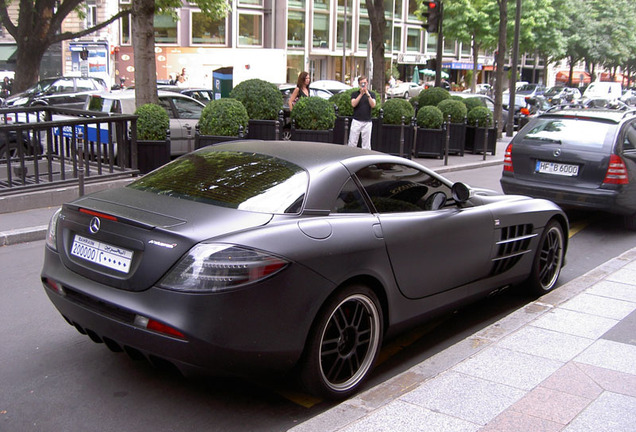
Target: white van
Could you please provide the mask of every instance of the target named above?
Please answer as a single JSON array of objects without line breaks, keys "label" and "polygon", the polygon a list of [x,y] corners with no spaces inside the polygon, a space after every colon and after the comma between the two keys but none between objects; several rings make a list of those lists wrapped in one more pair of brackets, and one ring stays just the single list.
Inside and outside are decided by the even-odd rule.
[{"label": "white van", "polygon": [[583,97],[587,99],[600,98],[610,100],[616,100],[622,96],[622,88],[620,83],[614,82],[594,82],[588,86],[583,95]]}]

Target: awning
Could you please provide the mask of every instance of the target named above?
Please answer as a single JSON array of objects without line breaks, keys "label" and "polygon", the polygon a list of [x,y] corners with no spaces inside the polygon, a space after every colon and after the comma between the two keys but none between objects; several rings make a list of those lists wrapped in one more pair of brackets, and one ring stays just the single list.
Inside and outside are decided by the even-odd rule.
[{"label": "awning", "polygon": [[17,45],[15,44],[0,44],[0,62],[16,62]]},{"label": "awning", "polygon": [[[573,71],[572,84],[580,84],[581,82],[584,84],[590,84],[591,80],[590,74],[584,71],[578,71]],[[556,82],[561,83],[568,83],[569,79],[569,70],[562,70],[557,72],[556,78]]]}]

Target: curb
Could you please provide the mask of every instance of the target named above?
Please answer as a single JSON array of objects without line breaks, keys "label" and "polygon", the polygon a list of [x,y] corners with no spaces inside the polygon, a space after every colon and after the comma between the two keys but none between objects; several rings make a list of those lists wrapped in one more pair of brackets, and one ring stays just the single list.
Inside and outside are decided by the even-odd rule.
[{"label": "curb", "polygon": [[48,228],[45,224],[41,226],[11,230],[10,231],[0,232],[0,246],[5,246],[28,242],[36,241],[45,239]]}]

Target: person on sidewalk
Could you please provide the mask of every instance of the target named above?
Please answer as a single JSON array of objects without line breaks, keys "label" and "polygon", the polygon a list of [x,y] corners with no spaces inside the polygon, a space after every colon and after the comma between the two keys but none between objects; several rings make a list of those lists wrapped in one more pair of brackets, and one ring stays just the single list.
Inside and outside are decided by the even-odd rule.
[{"label": "person on sidewalk", "polygon": [[353,119],[351,125],[348,146],[356,147],[361,134],[362,137],[362,149],[371,149],[371,135],[372,131],[371,110],[376,106],[375,93],[369,90],[367,86],[368,84],[366,76],[359,76],[358,81],[360,89],[352,93],[351,103],[353,107]]},{"label": "person on sidewalk", "polygon": [[309,73],[304,71],[299,74],[297,81],[297,85],[289,99],[289,106],[290,110],[291,110],[300,97],[309,97],[310,93],[309,86],[311,81]]}]

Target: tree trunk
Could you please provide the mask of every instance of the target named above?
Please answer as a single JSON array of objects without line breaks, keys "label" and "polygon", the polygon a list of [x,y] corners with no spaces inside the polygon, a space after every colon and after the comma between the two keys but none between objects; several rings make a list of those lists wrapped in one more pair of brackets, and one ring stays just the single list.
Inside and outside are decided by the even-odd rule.
[{"label": "tree trunk", "polygon": [[372,88],[379,94],[382,101],[385,99],[385,59],[384,36],[386,25],[386,21],[384,13],[384,0],[366,0],[366,5],[369,17],[371,29],[372,52],[373,64],[373,77]]},{"label": "tree trunk", "polygon": [[35,40],[36,44],[30,43],[24,43],[18,44],[16,63],[16,71],[20,72],[15,74],[15,78],[13,83],[12,92],[17,93],[25,90],[31,86],[39,80],[40,64],[45,52],[48,47]]},{"label": "tree trunk", "polygon": [[478,69],[478,53],[480,45],[478,43],[474,34],[472,39],[473,61],[473,77],[471,85],[471,92],[476,94],[476,89]]},{"label": "tree trunk", "polygon": [[149,103],[158,103],[156,76],[155,47],[154,40],[154,26],[155,0],[134,0],[132,3],[131,25],[132,23],[132,37],[134,52],[135,82],[135,95],[137,107]]},{"label": "tree trunk", "polygon": [[[507,44],[506,40],[507,34],[508,10],[507,6],[508,0],[498,0],[500,18],[499,22],[498,43],[498,48],[495,59],[496,61],[495,88],[495,104],[494,119],[500,119],[502,114],[502,100],[503,84],[505,60],[505,55],[507,48]],[[501,125],[498,134],[501,135]]]}]

